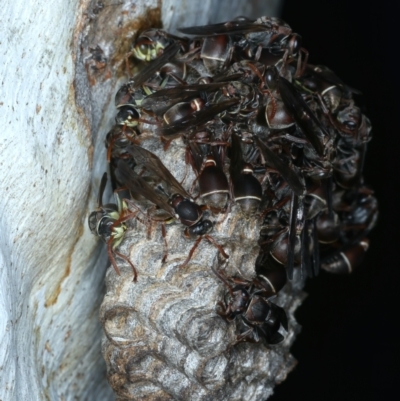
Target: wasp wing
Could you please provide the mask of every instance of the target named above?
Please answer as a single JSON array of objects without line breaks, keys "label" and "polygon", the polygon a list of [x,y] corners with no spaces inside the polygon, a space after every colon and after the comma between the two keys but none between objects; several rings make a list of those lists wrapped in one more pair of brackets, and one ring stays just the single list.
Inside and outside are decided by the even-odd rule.
[{"label": "wasp wing", "polygon": [[297,217],[299,206],[299,197],[292,191],[290,210],[289,228],[288,241],[288,251],[286,267],[287,272],[287,276],[289,280],[293,280],[294,262],[295,253],[296,235]]},{"label": "wasp wing", "polygon": [[201,150],[198,144],[194,142],[189,142],[188,147],[189,145],[190,153],[191,157],[193,161],[192,166],[194,169],[196,173],[196,175],[198,175],[200,171],[203,164],[204,158],[205,156]]},{"label": "wasp wing", "polygon": [[231,136],[231,145],[232,145],[229,150],[230,165],[229,167],[230,175],[233,177],[243,174],[242,173],[244,163],[243,158],[242,147],[241,149],[240,139],[237,135],[233,134]]},{"label": "wasp wing", "polygon": [[104,193],[107,182],[107,173],[105,172],[102,177],[99,190],[98,196],[98,200],[97,200],[99,209],[101,206],[102,208],[102,203],[103,193]]},{"label": "wasp wing", "polygon": [[244,19],[239,20],[229,21],[228,22],[201,26],[179,28],[178,30],[183,33],[191,35],[207,36],[226,35],[230,35],[242,33],[258,32],[265,31],[270,31],[272,28],[272,24],[254,24],[255,20]]},{"label": "wasp wing", "polygon": [[166,137],[170,137],[177,136],[182,132],[195,127],[203,124],[211,120],[217,115],[222,112],[239,103],[240,99],[232,99],[230,100],[207,107],[188,116],[186,116],[170,125],[164,126],[161,130],[161,134]]},{"label": "wasp wing", "polygon": [[285,180],[296,195],[300,196],[304,195],[305,187],[299,175],[293,170],[277,155],[259,138],[255,136],[255,140],[265,159],[267,164],[276,169]]},{"label": "wasp wing", "polygon": [[116,174],[119,180],[134,194],[142,196],[156,205],[160,208],[165,211],[173,217],[175,217],[175,213],[173,208],[169,205],[168,200],[165,195],[156,192],[154,188],[147,183],[145,179],[137,174],[131,169],[129,167],[127,163],[122,160],[119,160],[117,169]]},{"label": "wasp wing", "polygon": [[186,198],[190,199],[190,195],[187,192],[175,178],[156,155],[149,151],[139,146],[134,145],[127,148],[127,151],[133,156],[136,163],[142,166],[164,182],[168,187],[171,193],[171,195],[177,193],[181,195]]},{"label": "wasp wing", "polygon": [[282,77],[279,77],[279,91],[284,104],[295,120],[303,132],[306,137],[317,152],[321,157],[324,153],[323,141],[330,136],[329,135],[322,124],[307,104],[301,95],[289,81]]},{"label": "wasp wing", "polygon": [[162,113],[164,112],[178,102],[187,101],[198,96],[202,93],[215,91],[227,84],[224,81],[219,83],[188,85],[179,85],[169,88],[161,89],[148,96],[142,101],[141,106],[145,109],[151,110],[156,113]]},{"label": "wasp wing", "polygon": [[312,222],[313,227],[312,228],[312,237],[313,249],[312,257],[313,271],[315,276],[319,275],[320,265],[320,255],[319,246],[316,222],[317,224],[317,218],[315,217]]}]

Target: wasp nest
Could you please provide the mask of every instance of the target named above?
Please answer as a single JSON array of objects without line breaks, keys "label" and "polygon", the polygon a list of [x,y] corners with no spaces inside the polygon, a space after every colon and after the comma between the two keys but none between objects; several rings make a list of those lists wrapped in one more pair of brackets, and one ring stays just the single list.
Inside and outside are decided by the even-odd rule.
[{"label": "wasp nest", "polygon": [[[107,293],[101,308],[101,318],[106,336],[103,345],[103,353],[108,364],[109,382],[121,400],[139,399],[144,400],[262,400],[270,395],[275,384],[284,379],[296,362],[288,351],[299,328],[292,315],[303,297],[301,280],[295,280],[287,285],[279,294],[277,302],[290,313],[290,330],[283,343],[268,348],[260,344],[239,344],[231,347],[236,338],[236,326],[225,321],[216,312],[216,304],[224,297],[225,289],[210,268],[222,263],[218,250],[211,244],[203,240],[186,267],[180,268],[193,244],[184,237],[181,225],[172,225],[167,228],[168,257],[166,263],[161,263],[164,251],[163,240],[159,229],[155,226],[149,238],[147,227],[136,219],[119,250],[128,256],[138,271],[137,283],[132,283],[132,270],[129,264],[119,265],[121,276],[116,276],[114,269],[109,269],[107,277]],[[235,206],[222,223],[217,223],[212,235],[230,256],[223,266],[228,275],[242,275],[250,279],[254,276],[254,265],[259,252],[257,241],[259,229],[259,219],[242,217]],[[169,150],[165,164],[170,171],[177,172],[177,179],[182,178],[185,169],[183,144],[176,141]],[[163,151],[154,140],[149,148],[161,156]]]},{"label": "wasp nest", "polygon": [[118,90],[116,124],[106,137],[107,154],[116,203],[104,205],[101,198],[107,181],[105,174],[100,187],[98,209],[89,216],[90,229],[105,241],[113,268],[107,274],[107,293],[100,311],[106,336],[103,345],[110,383],[120,400],[265,400],[295,364],[288,350],[299,328],[292,314],[302,299],[303,277],[317,275],[320,268],[335,273],[348,273],[358,266],[368,247],[367,235],[377,220],[377,204],[372,192],[363,184],[362,167],[371,128],[368,120],[354,103],[353,96],[357,91],[345,85],[329,68],[307,64],[308,53],[301,45],[301,38],[284,22],[276,18],[262,17],[255,21],[241,17],[228,23],[182,29],[184,34],[195,35],[195,39],[179,38],[157,29],[150,29],[139,35],[132,56],[147,63],[146,67]]}]

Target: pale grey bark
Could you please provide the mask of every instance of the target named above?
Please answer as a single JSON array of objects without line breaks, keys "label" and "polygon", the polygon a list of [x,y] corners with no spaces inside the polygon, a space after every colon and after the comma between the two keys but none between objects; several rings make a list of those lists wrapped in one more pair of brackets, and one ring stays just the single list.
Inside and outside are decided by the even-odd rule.
[{"label": "pale grey bark", "polygon": [[96,245],[87,229],[86,218],[91,175],[92,152],[90,120],[76,102],[76,59],[79,47],[79,24],[84,23],[84,1],[58,2],[39,1],[32,3],[17,0],[2,3],[0,12],[1,62],[0,67],[2,80],[0,101],[1,151],[1,169],[2,173],[0,205],[1,255],[0,280],[0,400],[29,400],[88,399],[90,393],[98,400],[110,391],[100,377],[104,377],[104,368],[98,351],[101,329],[97,319],[97,312],[103,287],[102,271],[90,267],[96,250]]}]

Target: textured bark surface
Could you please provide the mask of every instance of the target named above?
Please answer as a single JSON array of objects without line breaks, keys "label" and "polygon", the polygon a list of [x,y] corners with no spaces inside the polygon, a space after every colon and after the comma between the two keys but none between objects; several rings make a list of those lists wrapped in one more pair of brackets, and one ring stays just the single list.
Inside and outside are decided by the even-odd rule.
[{"label": "textured bark surface", "polygon": [[[17,0],[4,3],[0,11],[1,62],[0,115],[1,132],[0,141],[2,178],[0,185],[0,395],[1,401],[18,400],[106,400],[114,398],[105,380],[105,366],[100,353],[101,326],[98,321],[98,309],[104,293],[103,280],[107,259],[104,248],[90,233],[87,227],[87,213],[94,208],[99,180],[105,168],[104,136],[111,126],[114,115],[113,96],[124,78],[122,66],[117,66],[129,48],[137,30],[163,23],[169,29],[182,24],[180,18],[185,18],[185,25],[201,24],[218,19],[229,19],[243,13],[252,16],[270,13],[255,6],[246,10],[232,7],[225,13],[221,2],[202,1],[196,10],[191,2],[128,1],[107,3],[80,1],[60,2],[39,0],[31,4]],[[131,292],[140,289],[125,278]],[[109,320],[103,306],[102,319]],[[213,277],[207,280],[218,286]]]},{"label": "textured bark surface", "polygon": [[93,260],[98,257],[98,251],[86,223],[93,151],[90,126],[90,106],[82,108],[77,100],[85,92],[85,83],[77,83],[80,30],[86,20],[84,13],[87,2],[60,2],[38,1],[29,5],[26,1],[3,2],[0,12],[1,61],[0,66],[2,80],[0,102],[1,141],[0,146],[2,177],[0,203],[0,400],[41,400],[104,399],[111,397],[105,381],[105,369],[99,353],[101,330],[97,316],[103,285],[102,273],[105,267],[104,260],[100,269],[94,267]]}]

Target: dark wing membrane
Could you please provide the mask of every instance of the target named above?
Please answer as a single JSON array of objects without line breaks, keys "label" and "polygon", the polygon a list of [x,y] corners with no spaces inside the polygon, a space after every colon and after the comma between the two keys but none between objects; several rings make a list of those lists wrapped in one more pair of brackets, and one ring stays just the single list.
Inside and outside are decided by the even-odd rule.
[{"label": "dark wing membrane", "polygon": [[323,183],[323,185],[325,188],[326,199],[327,203],[328,211],[330,217],[333,217],[333,193],[332,195],[333,182],[332,177],[328,177],[330,178],[325,179]]},{"label": "dark wing membrane", "polygon": [[102,205],[102,201],[103,195],[107,182],[107,173],[104,173],[101,180],[98,196],[98,207],[101,207]]},{"label": "dark wing membrane", "polygon": [[129,168],[128,164],[123,161],[124,160],[119,160],[118,165],[116,172],[119,181],[123,183],[133,194],[138,194],[142,196],[156,205],[160,208],[165,211],[173,217],[175,217],[175,213],[173,208],[169,205],[168,200],[165,195],[160,194],[155,191],[144,179]]},{"label": "dark wing membrane", "polygon": [[183,85],[179,85],[174,87],[159,90],[148,96],[142,101],[141,106],[146,109],[156,112],[159,110],[167,109],[177,103],[191,98],[198,97],[203,92],[210,92],[215,91],[226,85],[225,81],[220,83],[200,84],[187,86]]},{"label": "dark wing membrane", "polygon": [[292,192],[291,201],[291,205],[289,226],[288,249],[287,261],[286,266],[287,276],[289,280],[293,280],[294,260],[294,251],[296,239],[297,214],[299,206],[299,198],[296,194]]},{"label": "dark wing membrane", "polygon": [[231,176],[235,176],[242,173],[243,165],[244,164],[243,159],[242,150],[240,142],[240,138],[236,135],[232,133],[231,139],[232,145],[230,149],[229,150],[230,164],[229,169]]},{"label": "dark wing membrane", "polygon": [[312,222],[313,227],[312,228],[312,240],[313,246],[312,250],[313,250],[312,256],[313,268],[314,275],[316,276],[319,274],[320,266],[320,255],[318,237],[316,224],[317,222],[317,217],[315,217]]},{"label": "dark wing membrane", "polygon": [[127,148],[127,150],[134,158],[136,163],[142,166],[146,169],[150,171],[157,177],[163,180],[171,191],[171,195],[177,193],[181,195],[185,198],[190,198],[190,196],[170,172],[156,155],[149,151],[139,146],[134,145]]},{"label": "dark wing membrane", "polygon": [[297,91],[293,84],[292,84],[284,78],[280,76],[279,81],[279,90],[283,103],[292,115],[296,122],[300,127],[306,137],[312,145],[318,154],[322,156],[324,152],[324,148],[321,141],[329,135],[322,124],[309,107],[301,95]]},{"label": "dark wing membrane", "polygon": [[198,144],[194,142],[189,142],[190,153],[193,159],[197,175],[199,173],[203,163],[204,157],[203,153],[200,148]]},{"label": "dark wing membrane", "polygon": [[227,101],[210,106],[174,122],[174,124],[164,126],[160,132],[163,136],[168,137],[174,136],[185,130],[190,129],[194,127],[205,123],[209,121],[215,117],[215,116],[241,101],[238,99],[232,99]]},{"label": "dark wing membrane", "polygon": [[237,81],[241,79],[243,77],[244,73],[237,73],[229,75],[226,75],[226,71],[223,72],[213,77],[214,82],[226,82]]},{"label": "dark wing membrane", "polygon": [[236,20],[223,23],[214,24],[194,27],[179,28],[178,30],[183,33],[191,35],[210,36],[220,35],[223,34],[228,35],[232,34],[245,33],[266,31],[270,31],[272,28],[272,24],[255,24],[254,21],[248,20]]},{"label": "dark wing membrane", "polygon": [[292,190],[296,195],[300,196],[304,195],[305,188],[298,174],[297,174],[283,161],[270,149],[265,145],[263,141],[257,137],[254,138],[263,155],[265,159],[267,164],[277,170],[287,183]]},{"label": "dark wing membrane", "polygon": [[130,82],[132,88],[137,88],[144,84],[159,70],[172,58],[176,55],[180,48],[180,43],[175,43],[165,49],[162,55],[156,59],[152,61],[149,65],[137,74]]},{"label": "dark wing membrane", "polygon": [[305,220],[303,229],[300,236],[301,240],[301,271],[306,273],[308,277],[313,277],[315,274],[313,263],[313,250],[314,246],[313,239],[313,234],[314,224],[313,220]]}]

